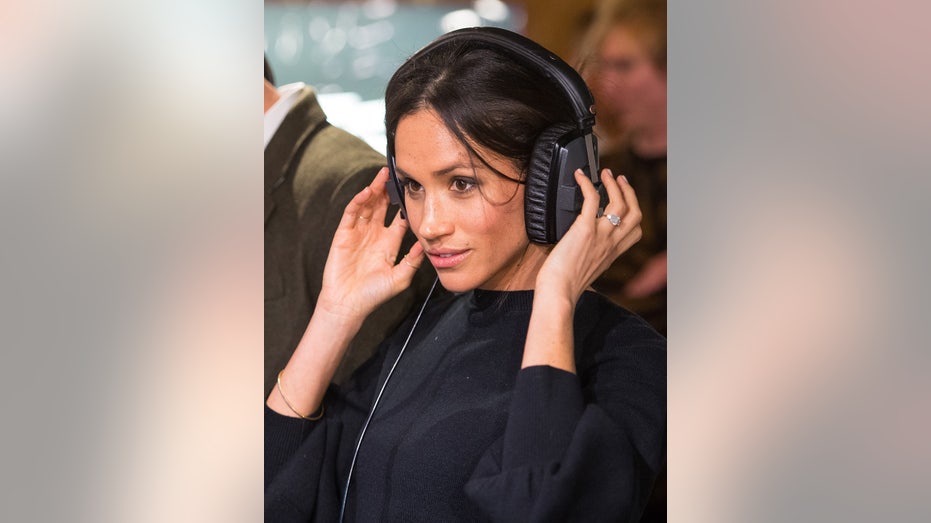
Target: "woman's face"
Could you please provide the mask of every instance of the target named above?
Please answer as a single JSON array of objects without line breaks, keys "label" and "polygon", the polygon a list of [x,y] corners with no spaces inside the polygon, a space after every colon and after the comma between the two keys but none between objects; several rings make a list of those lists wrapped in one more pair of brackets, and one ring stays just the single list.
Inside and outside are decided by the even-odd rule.
[{"label": "woman's face", "polygon": [[[532,256],[533,263],[524,259],[530,245],[524,226],[524,186],[502,178],[489,169],[478,158],[473,158],[433,111],[426,109],[403,117],[399,122],[395,137],[395,156],[397,172],[402,185],[409,224],[426,252],[427,259],[433,264],[444,287],[452,292],[462,292],[478,288],[490,290],[515,290],[532,288],[538,266],[536,254]],[[477,147],[486,160],[502,173],[517,179],[519,174],[511,162]],[[533,245],[531,251],[535,253],[539,246]]]}]

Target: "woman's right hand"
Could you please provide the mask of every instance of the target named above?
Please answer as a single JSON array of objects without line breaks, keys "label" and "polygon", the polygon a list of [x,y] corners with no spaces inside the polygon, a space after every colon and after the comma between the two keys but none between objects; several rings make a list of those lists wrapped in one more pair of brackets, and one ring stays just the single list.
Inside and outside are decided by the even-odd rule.
[{"label": "woman's right hand", "polygon": [[408,227],[406,220],[396,216],[389,227],[383,226],[389,204],[385,185],[388,180],[388,168],[382,168],[370,185],[354,197],[347,206],[333,240],[324,271],[322,288],[316,306],[317,310],[348,319],[361,321],[379,306],[409,286],[424,257],[422,248],[417,241],[400,263],[395,264],[402,239]]}]

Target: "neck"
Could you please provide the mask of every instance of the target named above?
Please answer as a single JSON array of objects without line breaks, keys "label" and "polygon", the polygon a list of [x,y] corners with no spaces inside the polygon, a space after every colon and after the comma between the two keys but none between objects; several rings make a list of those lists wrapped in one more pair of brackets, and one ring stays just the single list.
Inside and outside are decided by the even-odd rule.
[{"label": "neck", "polygon": [[529,290],[534,290],[536,283],[536,278],[549,252],[550,247],[529,242],[523,253],[520,261],[515,268],[514,273],[509,280],[504,290],[506,291]]}]

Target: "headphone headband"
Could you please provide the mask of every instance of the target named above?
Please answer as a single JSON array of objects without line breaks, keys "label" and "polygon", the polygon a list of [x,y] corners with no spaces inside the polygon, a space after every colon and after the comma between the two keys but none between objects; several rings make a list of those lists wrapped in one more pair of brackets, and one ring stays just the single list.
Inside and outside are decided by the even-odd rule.
[{"label": "headphone headband", "polygon": [[503,51],[511,55],[519,62],[531,66],[565,92],[572,107],[577,128],[584,133],[590,133],[595,121],[594,98],[586,84],[577,71],[560,58],[532,40],[511,31],[495,27],[475,27],[460,29],[444,34],[417,52],[415,56],[425,53],[449,42],[462,39],[472,43],[480,42],[489,45],[492,49]]}]

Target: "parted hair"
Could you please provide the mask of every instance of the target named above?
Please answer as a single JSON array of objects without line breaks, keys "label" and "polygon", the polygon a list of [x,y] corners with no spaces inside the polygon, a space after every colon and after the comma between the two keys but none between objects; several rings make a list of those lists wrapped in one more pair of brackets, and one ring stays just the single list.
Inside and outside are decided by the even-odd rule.
[{"label": "parted hair", "polygon": [[573,121],[572,109],[564,94],[535,68],[522,63],[512,55],[485,43],[474,40],[459,39],[446,42],[411,57],[397,70],[387,85],[385,122],[389,151],[393,151],[395,133],[400,119],[424,108],[434,111],[471,154],[499,175],[510,178],[492,167],[475,149],[477,145],[513,162],[524,178],[537,138],[544,129],[556,123]]}]

